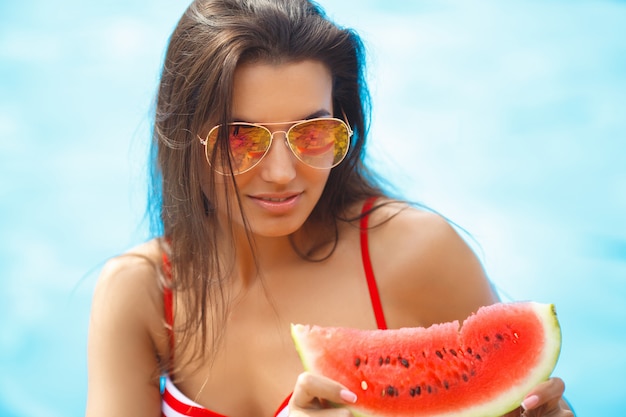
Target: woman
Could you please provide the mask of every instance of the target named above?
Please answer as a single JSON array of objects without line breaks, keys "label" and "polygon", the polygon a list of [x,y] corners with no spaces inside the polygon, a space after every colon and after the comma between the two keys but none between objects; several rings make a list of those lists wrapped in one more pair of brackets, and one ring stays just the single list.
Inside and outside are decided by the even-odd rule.
[{"label": "woman", "polygon": [[[482,268],[471,250],[443,218],[390,199],[363,162],[368,120],[368,94],[363,76],[363,47],[357,35],[332,24],[315,5],[305,0],[197,0],[188,8],[171,37],[160,82],[154,128],[155,163],[153,195],[159,237],[109,262],[103,271],[94,296],[90,330],[88,416],[179,416],[183,415],[270,416],[350,415],[346,408],[324,408],[328,401],[343,404],[359,401],[357,395],[325,377],[304,373],[289,335],[290,322],[372,329],[419,326],[465,318],[479,307],[497,301]],[[561,398],[565,386],[555,377],[535,388],[525,400],[526,416],[571,416]]]}]

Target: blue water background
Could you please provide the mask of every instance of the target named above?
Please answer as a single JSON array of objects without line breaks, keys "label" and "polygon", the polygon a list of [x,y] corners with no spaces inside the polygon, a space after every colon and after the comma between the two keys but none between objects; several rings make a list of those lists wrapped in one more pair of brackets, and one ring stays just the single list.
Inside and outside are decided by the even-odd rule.
[{"label": "blue water background", "polygon": [[[443,212],[473,234],[477,253],[505,299],[529,299],[556,304],[563,331],[563,350],[555,373],[567,380],[567,394],[580,416],[622,417],[626,411],[626,40],[626,2],[598,0],[458,1],[326,0],[321,2],[338,22],[358,28],[370,51],[369,74],[375,106],[370,154],[380,168],[393,178],[402,192]],[[98,268],[105,259],[147,238],[143,215],[149,115],[165,41],[187,2],[179,0],[85,2],[77,0],[0,1],[0,361],[0,417],[54,417],[83,415],[86,389],[86,340],[90,299]]]}]

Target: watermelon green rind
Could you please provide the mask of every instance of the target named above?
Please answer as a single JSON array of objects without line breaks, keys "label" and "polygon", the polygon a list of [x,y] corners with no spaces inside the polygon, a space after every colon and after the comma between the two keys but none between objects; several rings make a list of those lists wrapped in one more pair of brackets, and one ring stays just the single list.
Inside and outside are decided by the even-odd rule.
[{"label": "watermelon green rind", "polygon": [[[498,417],[518,407],[525,395],[535,386],[549,377],[557,361],[560,352],[561,334],[554,305],[525,302],[521,303],[500,304],[484,307],[464,321],[460,331],[458,322],[439,324],[426,328],[411,328],[388,330],[361,330],[298,325],[292,325],[292,336],[305,369],[314,373],[323,374],[336,380],[354,391],[359,398],[356,404],[349,407],[355,416],[372,417],[402,416],[408,417]],[[406,402],[396,404],[395,409],[387,408],[387,404],[394,404],[371,399],[373,388],[368,392],[360,390],[359,383],[360,378],[370,381],[360,369],[342,367],[342,363],[352,359],[344,352],[367,352],[374,345],[374,352],[389,350],[387,340],[404,354],[411,350],[433,353],[428,337],[439,343],[440,339],[468,339],[470,344],[481,338],[485,327],[508,325],[509,319],[520,333],[519,346],[531,346],[531,353],[514,353],[519,342],[510,338],[502,348],[496,347],[493,354],[486,354],[484,368],[477,362],[476,374],[466,386],[453,386],[449,392],[441,388],[437,395],[423,396],[422,401],[431,401],[418,410],[407,401],[396,397],[391,400]],[[390,380],[394,384],[407,384],[407,380],[415,377],[415,370],[419,367],[416,361],[416,366],[411,365],[412,376],[405,376],[406,370],[401,366],[391,367],[377,373],[377,378]],[[435,358],[438,369],[420,369],[427,374],[446,372],[452,361],[439,361]],[[508,356],[498,358],[498,349],[503,350]],[[488,363],[498,363],[497,369],[488,367]],[[503,377],[505,382],[491,383]]]}]

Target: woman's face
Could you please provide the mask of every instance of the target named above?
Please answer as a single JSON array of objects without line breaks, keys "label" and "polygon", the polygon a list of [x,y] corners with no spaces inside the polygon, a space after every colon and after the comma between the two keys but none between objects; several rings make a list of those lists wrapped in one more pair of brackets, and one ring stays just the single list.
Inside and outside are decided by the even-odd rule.
[{"label": "woman's face", "polygon": [[[332,117],[332,77],[326,66],[316,60],[280,64],[254,63],[240,65],[234,75],[232,114],[234,121],[258,123],[282,123],[265,126],[274,133],[272,145],[264,157],[253,169],[235,176],[243,211],[247,217],[252,233],[268,237],[286,236],[298,230],[304,223],[312,211],[321,195],[331,170],[311,168],[298,160],[285,143],[285,132],[296,121],[317,117]],[[230,216],[236,224],[243,225],[239,211],[235,208]],[[222,216],[228,216],[223,201],[217,201],[216,207]],[[233,187],[228,187],[231,201],[236,201]],[[229,176],[216,176],[218,181],[231,181]],[[218,184],[218,200],[226,197],[220,194],[223,188]],[[205,169],[211,169],[207,163]]]}]

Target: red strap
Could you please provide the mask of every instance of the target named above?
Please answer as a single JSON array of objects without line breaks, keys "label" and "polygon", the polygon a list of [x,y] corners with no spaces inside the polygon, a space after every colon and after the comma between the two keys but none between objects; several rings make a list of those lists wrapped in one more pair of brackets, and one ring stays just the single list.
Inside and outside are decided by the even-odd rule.
[{"label": "red strap", "polygon": [[362,259],[369,291],[371,301],[378,328],[381,329],[387,329],[386,323],[378,290],[370,258],[368,243],[368,225],[369,215],[368,211],[372,208],[377,197],[369,197],[363,205],[362,214],[363,214],[360,220],[360,238]]},{"label": "red strap", "polygon": [[173,327],[174,322],[173,311],[173,293],[171,288],[172,278],[172,269],[170,261],[165,251],[162,253],[162,267],[165,277],[165,284],[163,292],[164,302],[164,308],[165,322],[167,326],[170,348],[170,359],[173,359],[173,357],[175,342]]}]

